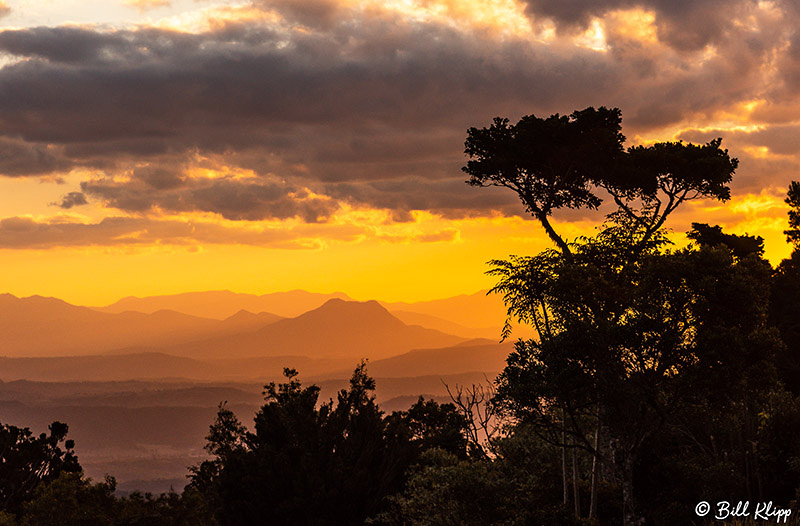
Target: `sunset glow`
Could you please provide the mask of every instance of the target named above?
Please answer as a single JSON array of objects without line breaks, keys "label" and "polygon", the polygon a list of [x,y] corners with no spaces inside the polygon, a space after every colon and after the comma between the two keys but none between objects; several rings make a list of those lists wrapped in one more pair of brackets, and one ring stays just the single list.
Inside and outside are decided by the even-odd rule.
[{"label": "sunset glow", "polygon": [[[463,145],[467,127],[487,125],[492,117],[561,114],[591,105],[620,107],[628,146],[677,139],[701,144],[717,137],[740,162],[729,203],[694,202],[670,219],[678,246],[693,220],[722,225],[727,232],[762,236],[772,264],[787,256],[785,191],[800,165],[800,55],[794,33],[800,13],[779,2],[735,2],[723,11],[693,4],[670,7],[647,1],[622,9],[614,2],[567,6],[546,0],[392,0],[261,0],[230,2],[204,0],[8,1],[0,5],[0,260],[0,291],[21,295],[40,294],[97,306],[123,297],[217,289],[259,293],[300,288],[322,292],[343,291],[357,299],[426,300],[489,288],[486,261],[514,254],[533,254],[551,244],[511,192],[465,185]],[[568,236],[591,234],[603,217],[601,213],[556,213],[555,221]]]}]

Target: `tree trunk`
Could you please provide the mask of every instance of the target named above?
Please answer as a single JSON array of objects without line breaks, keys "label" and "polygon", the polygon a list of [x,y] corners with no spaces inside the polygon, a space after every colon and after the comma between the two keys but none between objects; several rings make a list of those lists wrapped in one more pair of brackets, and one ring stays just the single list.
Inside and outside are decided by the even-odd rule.
[{"label": "tree trunk", "polygon": [[566,424],[564,419],[565,415],[562,409],[562,476],[563,498],[563,503],[565,507],[568,505],[569,490],[568,490],[567,463],[566,457],[567,453],[566,446]]},{"label": "tree trunk", "polygon": [[592,519],[596,518],[597,507],[598,475],[598,455],[600,429],[600,422],[598,418],[596,426],[594,439],[591,475],[590,505],[589,514],[589,518]]},{"label": "tree trunk", "polygon": [[622,485],[623,501],[623,526],[644,526],[645,522],[638,509],[635,498],[633,479],[635,459],[631,453],[627,452],[623,461]]},{"label": "tree trunk", "polygon": [[552,226],[548,219],[548,213],[541,211],[534,212],[534,214],[541,224],[550,238],[558,247],[568,262],[572,262],[573,256],[568,244],[559,236]]},{"label": "tree trunk", "polygon": [[578,467],[577,454],[577,447],[572,447],[572,482],[573,488],[574,510],[576,518],[580,518],[581,516],[580,496],[579,487]]}]

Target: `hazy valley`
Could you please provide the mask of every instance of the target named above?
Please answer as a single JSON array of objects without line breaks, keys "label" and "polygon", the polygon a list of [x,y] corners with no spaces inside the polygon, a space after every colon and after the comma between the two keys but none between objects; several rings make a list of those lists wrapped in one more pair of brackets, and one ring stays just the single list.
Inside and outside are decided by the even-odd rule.
[{"label": "hazy valley", "polygon": [[66,422],[87,475],[97,479],[109,472],[118,478],[120,491],[143,490],[157,492],[184,487],[187,468],[205,459],[204,439],[219,404],[224,402],[247,424],[262,402],[263,384],[280,379],[284,366],[298,369],[302,382],[319,384],[325,401],[345,386],[353,369],[362,359],[369,359],[368,372],[377,379],[377,400],[385,412],[406,408],[421,395],[443,401],[448,399],[446,386],[480,384],[500,372],[512,344],[498,342],[505,312],[500,298],[483,293],[421,303],[355,302],[344,294],[315,294],[302,291],[257,295],[217,291],[142,298],[127,298],[103,307],[79,307],[54,298],[0,295],[0,329],[5,334],[0,349],[0,421],[42,432],[54,420]]}]

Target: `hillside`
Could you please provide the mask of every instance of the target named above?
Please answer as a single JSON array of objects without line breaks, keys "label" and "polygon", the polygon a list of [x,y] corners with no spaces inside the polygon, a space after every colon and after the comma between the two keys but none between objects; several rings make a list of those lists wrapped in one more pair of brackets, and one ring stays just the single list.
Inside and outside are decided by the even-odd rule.
[{"label": "hillside", "polygon": [[369,370],[371,375],[387,378],[415,376],[459,374],[473,372],[499,373],[505,366],[505,360],[513,349],[513,344],[509,343],[502,344],[474,345],[464,345],[435,349],[416,349],[400,355],[378,360],[370,361]]}]

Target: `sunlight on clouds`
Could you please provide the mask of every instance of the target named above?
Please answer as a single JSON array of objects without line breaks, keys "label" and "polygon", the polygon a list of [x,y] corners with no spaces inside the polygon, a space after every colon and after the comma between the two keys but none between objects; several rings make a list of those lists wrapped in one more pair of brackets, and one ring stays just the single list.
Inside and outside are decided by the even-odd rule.
[{"label": "sunlight on clouds", "polygon": [[259,9],[250,2],[237,2],[239,3],[218,4],[191,11],[185,12],[159,19],[145,21],[139,25],[190,33],[199,33],[211,31],[232,22],[261,22],[274,23],[280,21],[280,16],[275,13]]},{"label": "sunlight on clouds", "polygon": [[770,149],[765,146],[744,146],[740,148],[750,156],[757,159],[762,159],[770,157]]},{"label": "sunlight on clouds", "polygon": [[748,117],[760,106],[764,104],[765,100],[761,99],[754,100],[740,103],[741,108],[745,111]]},{"label": "sunlight on clouds", "polygon": [[657,29],[655,25],[655,15],[652,11],[648,11],[639,8],[635,9],[614,11],[607,15],[604,22],[608,29],[612,30],[614,34],[624,38],[639,42],[652,44],[658,42]]},{"label": "sunlight on clouds", "polygon": [[[428,23],[433,22],[470,30],[491,30],[494,36],[531,36],[532,28],[521,3],[511,0],[477,0],[469,3],[456,0],[340,0],[336,6],[344,12],[343,16],[364,17],[392,15],[401,17],[413,22]],[[271,8],[268,2],[263,7],[255,6],[251,1],[228,4],[219,4],[157,20],[147,21],[148,25],[185,32],[196,33],[217,29],[227,24],[251,22],[286,26],[286,21],[276,7]],[[302,32],[307,31],[300,25],[284,28]]]},{"label": "sunlight on clouds", "polygon": [[693,203],[680,215],[690,217],[692,221],[719,224],[729,233],[740,235],[744,234],[760,236],[765,240],[765,257],[774,265],[790,255],[792,248],[787,242],[783,231],[788,228],[787,217],[788,207],[784,201],[784,189],[766,189],[758,194],[751,193],[733,196],[727,203],[715,203],[703,202]]},{"label": "sunlight on clouds", "polygon": [[536,32],[533,38],[538,42],[547,44],[553,42],[557,37],[557,26],[551,21],[546,20],[537,24],[536,25]]},{"label": "sunlight on clouds", "polygon": [[[512,0],[476,0],[469,2],[464,2],[460,0],[420,0],[412,2],[396,2],[400,4],[407,4],[397,11],[413,14],[428,11],[437,21],[468,22],[473,28],[484,29],[491,29],[502,34],[517,36],[528,36],[532,34],[532,29],[523,7],[520,3]],[[394,2],[383,2],[384,5],[390,5]]]},{"label": "sunlight on clouds", "polygon": [[171,4],[170,0],[124,0],[123,5],[134,8],[142,12],[152,9],[156,8],[167,7]]},{"label": "sunlight on clouds", "polygon": [[580,36],[575,39],[575,45],[596,51],[608,51],[608,46],[605,37],[605,33],[603,27],[599,19],[594,19],[587,30]]},{"label": "sunlight on clouds", "polygon": [[784,201],[782,196],[777,196],[763,191],[761,194],[748,194],[732,198],[727,205],[728,209],[735,213],[742,213],[748,215],[774,215],[779,214],[784,222],[788,208]]},{"label": "sunlight on clouds", "polygon": [[[245,291],[272,291],[299,288],[310,290],[346,290],[352,297],[368,299],[379,293],[386,300],[418,300],[445,297],[490,287],[495,279],[485,276],[488,260],[515,254],[532,254],[551,245],[546,236],[533,221],[500,217],[447,220],[427,212],[413,213],[413,221],[407,224],[381,225],[390,217],[386,211],[362,209],[344,211],[333,224],[311,225],[293,221],[247,223],[226,221],[200,214],[180,214],[180,220],[185,227],[176,227],[171,218],[164,218],[146,228],[134,228],[120,234],[138,243],[87,247],[75,246],[59,249],[59,267],[44,273],[50,264],[51,251],[27,249],[3,250],[4,272],[0,279],[0,288],[18,294],[47,293],[85,304],[102,304],[136,290],[139,295],[222,288]],[[175,241],[147,242],[153,235],[176,233]],[[108,285],[100,288],[86,286],[87,277]],[[255,244],[260,235],[266,240],[263,246]],[[114,279],[123,274],[126,280]]]},{"label": "sunlight on clouds", "polygon": [[[715,115],[718,119],[710,121],[699,116],[695,116],[680,123],[670,125],[663,128],[648,131],[646,135],[636,134],[628,137],[627,145],[639,145],[648,146],[658,142],[677,141],[688,132],[740,132],[751,133],[763,130],[767,128],[762,124],[756,123],[748,123],[749,116],[735,111],[739,104],[734,104],[731,109],[719,110]],[[726,146],[725,135],[722,135],[724,149]]]},{"label": "sunlight on clouds", "polygon": [[233,165],[224,164],[215,162],[210,159],[206,159],[206,161],[185,169],[182,173],[187,177],[195,179],[232,179],[236,180],[255,179],[259,179],[259,175],[253,170],[243,168]]},{"label": "sunlight on clouds", "polygon": [[[765,104],[765,100],[760,98],[737,101],[733,101],[727,106],[719,108],[711,116],[699,115],[689,121],[670,127],[673,131],[671,135],[667,134],[673,140],[678,137],[687,130],[693,130],[706,133],[712,131],[752,133],[766,129],[766,125],[754,119],[754,114]],[[766,152],[760,152],[761,156]]]}]

